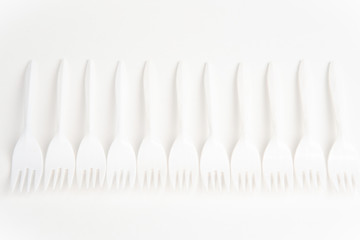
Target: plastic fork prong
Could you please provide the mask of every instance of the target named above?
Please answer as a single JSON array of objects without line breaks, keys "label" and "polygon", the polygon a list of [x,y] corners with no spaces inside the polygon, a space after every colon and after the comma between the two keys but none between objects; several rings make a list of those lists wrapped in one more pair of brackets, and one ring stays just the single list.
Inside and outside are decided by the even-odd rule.
[{"label": "plastic fork prong", "polygon": [[85,179],[86,189],[89,189],[90,185],[91,170],[92,169],[89,169],[85,170]]},{"label": "plastic fork prong", "polygon": [[65,181],[65,178],[67,178],[68,170],[66,169],[60,169],[61,173],[60,171],[60,176],[59,189],[62,189]]},{"label": "plastic fork prong", "polygon": [[189,190],[190,186],[191,176],[191,172],[189,171],[184,171],[184,177],[185,181],[184,179],[185,184],[184,182],[185,188],[187,190]]},{"label": "plastic fork prong", "polygon": [[14,192],[16,188],[16,187],[18,184],[21,173],[21,171],[19,170],[16,171],[17,173],[13,173],[14,172],[15,172],[14,169],[13,171],[11,174],[10,187],[11,192]]},{"label": "plastic fork prong", "polygon": [[52,187],[54,191],[55,188],[58,180],[59,174],[60,169],[54,169],[53,172],[54,170],[53,179],[53,186]]},{"label": "plastic fork prong", "polygon": [[27,180],[27,192],[31,192],[30,191],[32,184],[33,170],[29,169],[28,169]]},{"label": "plastic fork prong", "polygon": [[253,185],[254,177],[254,173],[250,173],[248,176],[248,191],[251,192],[253,191]]},{"label": "plastic fork prong", "polygon": [[121,188],[124,189],[125,189],[127,181],[128,173],[126,170],[123,170],[123,173],[121,177]]},{"label": "plastic fork prong", "polygon": [[20,177],[19,185],[19,189],[21,193],[23,190],[24,185],[27,174],[27,170],[26,168],[23,172],[22,170],[22,173]]}]

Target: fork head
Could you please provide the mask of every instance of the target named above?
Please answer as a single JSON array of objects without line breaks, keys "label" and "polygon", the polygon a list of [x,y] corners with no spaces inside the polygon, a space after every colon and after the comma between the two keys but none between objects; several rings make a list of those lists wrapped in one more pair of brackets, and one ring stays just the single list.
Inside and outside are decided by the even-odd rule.
[{"label": "fork head", "polygon": [[89,135],[84,138],[80,144],[77,155],[76,164],[76,174],[78,186],[81,187],[84,179],[85,181],[86,188],[89,188],[90,184],[90,180],[92,183],[92,187],[94,188],[98,182],[101,188],[105,180],[106,168],[106,159],[105,154],[103,148],[98,139]]},{"label": "fork head", "polygon": [[67,182],[67,187],[70,187],[72,184],[75,171],[75,156],[72,147],[70,143],[63,135],[57,134],[52,140],[49,145],[47,152],[45,162],[44,173],[44,177],[45,191],[52,182],[52,188],[55,189],[58,183],[61,190],[65,181]]},{"label": "fork head", "polygon": [[262,168],[263,166],[263,177],[266,187],[271,191],[289,191],[293,189],[293,167],[292,156],[289,148],[283,143],[276,139],[272,139],[267,146],[264,153]]},{"label": "fork head", "polygon": [[211,189],[215,190],[217,189],[221,191],[224,189],[228,191],[230,187],[230,166],[226,150],[222,144],[212,137],[210,137],[205,143],[202,150],[201,154],[200,163],[200,172],[202,181],[206,190],[210,190]]},{"label": "fork head", "polygon": [[330,151],[328,159],[328,172],[330,180],[332,184],[336,191],[353,191],[358,190],[359,185],[360,169],[358,154],[354,147],[350,144],[340,139],[333,144],[333,145]]},{"label": "fork head", "polygon": [[156,190],[164,188],[166,184],[167,170],[167,163],[165,151],[160,143],[154,139],[150,137],[145,137],[142,142],[140,146],[138,154],[137,169],[137,177],[140,189],[146,185],[148,189],[152,189]]},{"label": "fork head", "polygon": [[255,147],[255,146],[244,140],[239,140],[234,149],[232,154],[231,161],[231,175],[233,184],[236,190],[248,191],[251,192],[255,190],[259,190],[261,186],[261,162],[259,153]]},{"label": "fork head", "polygon": [[26,133],[21,136],[15,146],[12,158],[11,176],[10,183],[10,187],[11,191],[15,191],[17,184],[19,187],[19,191],[22,192],[26,180],[27,188],[28,193],[32,188],[36,191],[40,184],[42,175],[43,167],[43,158],[41,150],[39,145],[35,138]]},{"label": "fork head", "polygon": [[300,142],[296,150],[294,158],[294,165],[296,181],[299,188],[305,190],[313,190],[322,191],[326,189],[327,185],[327,180],[326,165],[324,155],[321,149],[320,145],[313,141],[308,138],[303,138]]},{"label": "fork head", "polygon": [[174,142],[170,151],[169,160],[169,175],[171,184],[173,189],[184,190],[188,190],[197,188],[198,178],[198,173],[199,169],[198,156],[195,146],[188,140],[183,137],[178,137]]},{"label": "fork head", "polygon": [[114,140],[110,147],[108,154],[107,161],[107,171],[106,176],[108,187],[111,188],[114,184],[118,190],[121,186],[121,189],[132,188],[134,185],[136,177],[136,158],[135,153],[131,145],[127,142],[118,137],[114,139]]}]

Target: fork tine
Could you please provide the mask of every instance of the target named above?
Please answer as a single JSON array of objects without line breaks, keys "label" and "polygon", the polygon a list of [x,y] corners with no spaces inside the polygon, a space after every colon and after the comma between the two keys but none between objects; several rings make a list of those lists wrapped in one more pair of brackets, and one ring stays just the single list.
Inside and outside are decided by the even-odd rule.
[{"label": "fork tine", "polygon": [[183,189],[184,181],[185,180],[184,177],[185,172],[180,170],[178,172],[179,179],[178,180],[178,185],[179,189]]},{"label": "fork tine", "polygon": [[160,175],[160,171],[158,171],[154,170],[153,172],[153,176],[154,188],[157,189],[159,185],[159,183],[161,183]]},{"label": "fork tine", "polygon": [[240,172],[240,178],[241,190],[244,191],[245,191],[246,187],[246,173],[242,172],[241,174]]},{"label": "fork tine", "polygon": [[66,174],[68,170],[66,169],[60,169],[60,178],[59,189],[62,189],[63,187],[63,183],[64,185],[65,177],[68,175]]},{"label": "fork tine", "polygon": [[270,191],[271,191],[275,190],[276,192],[276,186],[274,173],[271,173],[270,176]]},{"label": "fork tine", "polygon": [[27,176],[28,169],[25,169],[20,176],[19,187],[20,192],[22,192],[26,176]]},{"label": "fork tine", "polygon": [[90,176],[92,171],[90,170],[92,169],[86,169],[85,172],[85,179],[86,189],[89,189],[90,183]]},{"label": "fork tine", "polygon": [[30,191],[32,184],[34,170],[28,169],[27,184],[27,192],[31,192]]},{"label": "fork tine", "polygon": [[163,187],[165,185],[166,181],[166,175],[161,174],[161,172],[159,169],[158,174],[159,182],[158,180],[159,183],[159,187]]},{"label": "fork tine", "polygon": [[58,180],[59,174],[60,169],[55,169],[54,172],[53,177],[54,175],[53,180],[53,184],[52,189],[54,190],[56,186]]},{"label": "fork tine", "polygon": [[202,183],[206,191],[207,190],[208,190],[209,187],[210,173],[206,173],[208,174],[206,176],[204,173],[205,177],[202,177]]},{"label": "fork tine", "polygon": [[214,175],[214,179],[216,188],[220,191],[222,190],[222,186],[221,173],[217,171],[215,171]]},{"label": "fork tine", "polygon": [[254,173],[250,173],[248,177],[248,191],[252,192],[253,190],[254,177]]},{"label": "fork tine", "polygon": [[90,173],[91,177],[90,177],[92,184],[92,188],[95,188],[97,180],[98,172],[98,170],[96,169],[91,169],[91,175]]},{"label": "fork tine", "polygon": [[317,172],[313,172],[312,178],[314,189],[318,189],[319,187],[319,183],[318,179],[319,181],[318,175],[319,177],[319,173]]},{"label": "fork tine", "polygon": [[22,172],[19,170],[15,171],[17,172],[15,175],[14,171],[15,172],[13,169],[11,175],[10,186],[11,192],[14,192],[16,187],[19,180],[20,175],[21,177]]},{"label": "fork tine", "polygon": [[188,191],[190,186],[191,178],[191,172],[189,171],[185,171],[185,187],[186,191]]},{"label": "fork tine", "polygon": [[122,189],[125,189],[127,181],[128,172],[124,170],[122,175],[121,186]]},{"label": "fork tine", "polygon": [[279,173],[279,180],[280,188],[282,191],[286,191],[287,189],[285,182],[285,177],[286,173],[282,174]]},{"label": "fork tine", "polygon": [[341,190],[346,191],[346,187],[345,176],[345,172],[341,173],[343,174],[340,174],[341,189]]},{"label": "fork tine", "polygon": [[115,178],[114,176],[115,180],[116,189],[119,189],[120,185],[120,182],[122,174],[123,173],[122,170],[117,171],[115,174]]},{"label": "fork tine", "polygon": [[357,191],[356,176],[355,178],[354,174],[351,174],[351,184],[353,188],[353,191]]},{"label": "fork tine", "polygon": [[146,176],[145,174],[146,179],[147,189],[150,189],[151,180],[152,176],[152,170],[148,171],[145,172]]},{"label": "fork tine", "polygon": [[216,173],[214,172],[210,174],[210,180],[211,184],[210,187],[214,189],[216,189],[216,185],[215,176]]}]

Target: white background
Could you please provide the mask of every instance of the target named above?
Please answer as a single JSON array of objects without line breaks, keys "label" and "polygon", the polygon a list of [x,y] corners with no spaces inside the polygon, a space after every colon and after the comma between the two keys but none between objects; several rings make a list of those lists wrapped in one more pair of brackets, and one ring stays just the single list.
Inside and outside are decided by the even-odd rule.
[{"label": "white background", "polygon": [[357,104],[360,100],[360,60],[360,3],[354,0],[304,1],[271,0],[237,1],[232,0],[190,1],[141,0],[129,1],[40,1],[0,0],[0,185],[1,189],[0,210],[0,239],[153,239],[185,238],[276,239],[359,239],[360,209],[358,196],[245,196],[241,194],[212,195],[142,194],[138,195],[109,192],[72,192],[68,194],[56,192],[9,196],[7,190],[12,151],[23,126],[23,97],[24,70],[29,59],[37,60],[39,67],[39,78],[36,83],[33,115],[34,131],[44,153],[55,131],[56,73],[60,58],[67,58],[70,68],[70,78],[66,85],[66,133],[76,152],[84,132],[84,74],[86,59],[94,59],[97,74],[96,83],[96,133],[107,152],[113,138],[114,120],[114,75],[117,60],[125,60],[128,72],[128,106],[126,110],[127,134],[136,151],[143,136],[142,72],[145,60],[151,60],[157,68],[159,77],[154,80],[156,133],[168,153],[176,134],[175,75],[176,62],[183,59],[188,71],[186,80],[188,105],[187,116],[188,127],[199,152],[206,137],[202,76],[204,62],[209,62],[216,91],[216,122],[218,135],[230,155],[238,137],[235,73],[238,61],[244,62],[247,79],[253,83],[252,137],[262,155],[269,137],[268,111],[265,78],[266,63],[272,60],[283,91],[284,139],[294,152],[301,135],[296,73],[298,61],[305,58],[317,97],[314,101],[317,123],[315,135],[327,156],[335,136],[326,76],[328,62],[333,59],[337,64],[339,76],[344,83],[347,99],[349,140],[360,150],[360,110]]}]

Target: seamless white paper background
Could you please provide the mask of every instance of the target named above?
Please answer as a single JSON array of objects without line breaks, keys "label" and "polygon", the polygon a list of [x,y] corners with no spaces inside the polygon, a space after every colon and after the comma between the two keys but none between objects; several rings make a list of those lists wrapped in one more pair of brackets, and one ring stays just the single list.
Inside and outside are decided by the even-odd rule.
[{"label": "seamless white paper background", "polygon": [[41,1],[1,0],[0,5],[0,183],[2,194],[0,202],[0,239],[135,239],[202,238],[259,239],[266,238],[289,239],[338,238],[359,239],[358,231],[360,207],[358,197],[271,196],[247,197],[240,195],[228,195],[184,196],[124,195],[120,193],[59,193],[13,196],[7,194],[12,151],[23,125],[23,76],[28,59],[37,60],[39,67],[39,78],[34,88],[35,94],[33,118],[34,131],[44,153],[55,131],[56,74],[60,58],[64,57],[69,61],[70,78],[65,87],[66,97],[66,133],[76,152],[84,132],[84,96],[83,85],[86,60],[91,57],[96,63],[96,133],[107,152],[114,135],[114,76],[117,59],[125,61],[128,72],[127,134],[136,151],[143,137],[142,71],[146,60],[151,60],[158,69],[158,77],[154,82],[156,133],[168,153],[176,134],[175,75],[176,63],[183,60],[188,70],[186,79],[187,119],[189,129],[199,152],[206,137],[202,75],[204,63],[210,62],[216,101],[215,105],[217,130],[230,155],[238,136],[235,74],[238,61],[244,62],[247,79],[253,83],[252,136],[262,155],[269,137],[268,111],[265,78],[266,63],[273,60],[276,75],[282,83],[285,139],[294,152],[301,136],[298,93],[296,74],[298,61],[304,59],[317,96],[314,100],[318,126],[316,136],[327,155],[335,136],[326,76],[328,61],[336,61],[339,77],[344,81],[347,100],[349,140],[360,150],[360,110],[358,106],[360,99],[360,64],[359,3],[350,0],[314,1],[257,0],[253,1],[163,1]]}]

